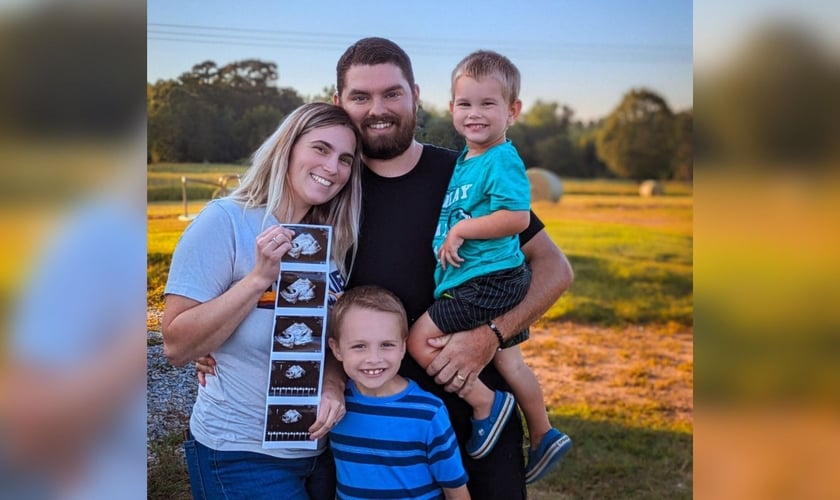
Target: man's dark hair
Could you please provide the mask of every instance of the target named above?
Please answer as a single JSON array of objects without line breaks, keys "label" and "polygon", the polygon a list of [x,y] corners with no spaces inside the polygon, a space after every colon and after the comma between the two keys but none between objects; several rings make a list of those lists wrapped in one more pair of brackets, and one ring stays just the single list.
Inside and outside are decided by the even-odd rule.
[{"label": "man's dark hair", "polygon": [[412,91],[415,85],[413,70],[409,56],[395,43],[385,38],[370,37],[359,40],[348,48],[340,58],[337,64],[336,91],[340,97],[345,85],[345,76],[350,67],[354,65],[376,65],[390,63],[400,68]]}]

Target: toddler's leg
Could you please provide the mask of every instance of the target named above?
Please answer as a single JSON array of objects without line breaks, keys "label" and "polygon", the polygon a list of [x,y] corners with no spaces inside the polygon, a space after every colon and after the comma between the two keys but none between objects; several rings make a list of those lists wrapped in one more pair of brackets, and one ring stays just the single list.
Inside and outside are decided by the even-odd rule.
[{"label": "toddler's leg", "polygon": [[518,403],[524,414],[529,432],[531,447],[536,450],[542,438],[551,428],[545,405],[544,394],[534,373],[526,364],[518,346],[513,346],[497,352],[494,358],[494,363],[497,369],[511,387]]},{"label": "toddler's leg", "polygon": [[429,339],[439,337],[444,337],[444,340],[447,344],[450,337],[439,330],[431,318],[427,311],[411,326],[407,342],[407,350],[412,357],[419,365],[425,369],[435,358],[440,350],[429,345],[427,341]]},{"label": "toddler's leg", "polygon": [[525,476],[527,485],[540,479],[559,463],[572,447],[572,440],[563,433],[551,427],[545,407],[543,392],[533,372],[525,363],[518,345],[499,351],[494,358],[495,366],[512,388],[518,402],[525,416],[531,445],[529,450]]}]

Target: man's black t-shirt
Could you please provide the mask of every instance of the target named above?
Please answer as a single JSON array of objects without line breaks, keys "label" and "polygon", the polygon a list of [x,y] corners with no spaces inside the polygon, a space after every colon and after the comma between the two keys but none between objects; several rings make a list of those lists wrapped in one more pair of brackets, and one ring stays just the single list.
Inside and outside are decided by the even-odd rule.
[{"label": "man's black t-shirt", "polygon": [[432,249],[432,241],[443,199],[457,156],[455,151],[425,145],[419,162],[408,174],[393,178],[380,177],[365,166],[362,177],[362,218],[356,259],[350,277],[350,286],[373,284],[385,287],[395,293],[404,302],[410,325],[427,310],[433,299],[435,258]]}]

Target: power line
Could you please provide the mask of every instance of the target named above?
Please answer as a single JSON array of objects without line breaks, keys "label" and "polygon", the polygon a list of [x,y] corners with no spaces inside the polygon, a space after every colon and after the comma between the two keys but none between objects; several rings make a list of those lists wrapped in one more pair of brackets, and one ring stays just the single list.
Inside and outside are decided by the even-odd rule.
[{"label": "power line", "polygon": [[[691,50],[692,46],[637,44],[595,44],[589,43],[585,44],[553,40],[549,41],[507,41],[495,39],[482,39],[444,38],[410,37],[400,36],[401,40],[412,42],[419,42],[441,46],[457,43],[470,46],[492,44],[498,44],[514,46],[526,46],[530,48],[538,48],[547,46],[613,48],[626,48],[656,51],[685,50]],[[346,40],[354,41],[369,35],[364,35],[349,33],[334,33],[288,30],[275,30],[199,25],[193,25],[162,23],[147,23],[153,27],[178,28],[186,30],[205,30],[256,33],[263,33],[277,35],[288,35],[323,39],[336,38]]]},{"label": "power line", "polygon": [[[441,38],[399,37],[400,43],[413,55],[461,55],[480,47],[494,49],[519,59],[592,61],[599,62],[660,63],[692,63],[692,48],[688,46],[674,46],[629,44],[625,45],[609,44],[577,43],[558,41],[518,41]],[[148,40],[166,42],[231,45],[309,50],[341,50],[364,36],[356,34],[303,31],[256,29],[216,26],[157,23],[148,23]]]}]

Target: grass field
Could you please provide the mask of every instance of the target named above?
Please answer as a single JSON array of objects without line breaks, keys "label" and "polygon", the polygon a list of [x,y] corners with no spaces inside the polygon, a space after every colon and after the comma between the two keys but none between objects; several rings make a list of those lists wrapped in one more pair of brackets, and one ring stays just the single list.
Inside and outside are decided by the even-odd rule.
[{"label": "grass field", "polygon": [[[553,240],[568,255],[577,276],[573,285],[532,330],[532,338],[523,345],[523,353],[541,381],[553,424],[574,438],[575,446],[560,468],[528,489],[532,499],[687,499],[692,497],[693,370],[692,199],[690,185],[666,184],[667,197],[641,198],[634,182],[564,180],[565,194],[560,203],[537,202],[533,207]],[[188,222],[177,220],[184,208],[177,199],[148,204],[149,309],[158,308],[172,249]],[[154,443],[163,462],[149,472],[149,498],[190,498],[182,462],[173,455],[178,443],[175,438]],[[196,166],[197,174],[212,176],[231,172],[230,167]],[[181,178],[176,169],[160,165],[155,176]],[[196,213],[204,202],[190,202],[190,213]],[[156,316],[150,314],[149,328],[156,328]]]},{"label": "grass field", "polygon": [[228,164],[177,164],[163,163],[149,166],[147,172],[147,198],[148,202],[182,200],[182,177],[187,177],[187,186],[188,199],[192,200],[201,199],[209,199],[217,188],[221,177],[226,176],[231,177],[228,187],[234,187],[238,184],[232,177],[245,173],[247,167],[238,165]]},{"label": "grass field", "polygon": [[[543,317],[548,321],[560,319],[607,325],[663,323],[674,322],[685,325],[692,324],[692,201],[690,197],[643,198],[625,195],[581,195],[566,195],[558,205],[545,202],[534,203],[534,211],[544,221],[548,234],[568,256],[577,276],[574,285]],[[149,302],[158,305],[169,257],[188,222],[177,217],[185,212],[180,202],[150,202],[148,206]],[[190,214],[197,213],[204,203],[192,201],[187,208]]]},{"label": "grass field", "polygon": [[[186,176],[192,179],[199,179],[205,181],[216,181],[221,175],[240,175],[245,173],[247,166],[235,164],[171,163],[160,163],[147,166],[147,189],[149,201],[175,201],[181,199],[181,177]],[[585,194],[590,195],[625,195],[638,198],[638,183],[631,181],[592,179],[563,179],[564,194],[571,195]],[[690,184],[679,182],[663,182],[666,197],[683,197],[692,195],[692,188]],[[200,198],[202,193],[208,195],[208,188],[196,192],[189,198]]]},{"label": "grass field", "polygon": [[692,203],[690,197],[660,198],[645,198],[623,195],[566,195],[560,204],[535,203],[533,209],[544,222],[549,236],[569,257],[576,275],[575,282],[569,292],[545,314],[545,319],[565,319],[589,323],[607,324],[676,322],[682,324],[692,324]]}]

